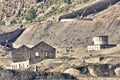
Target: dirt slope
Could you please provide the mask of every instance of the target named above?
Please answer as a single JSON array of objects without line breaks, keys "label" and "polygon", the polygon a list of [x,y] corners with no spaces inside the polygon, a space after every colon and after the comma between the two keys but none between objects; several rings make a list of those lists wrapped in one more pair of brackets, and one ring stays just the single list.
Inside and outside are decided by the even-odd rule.
[{"label": "dirt slope", "polygon": [[68,13],[64,15],[60,16],[61,17],[58,19],[62,20],[60,19],[70,18],[74,18],[78,16],[82,16],[80,17],[84,16],[88,16],[86,15],[97,13],[105,9],[111,5],[115,4],[116,3],[120,1],[118,0],[98,0],[92,4],[88,4],[87,6],[82,8],[80,7],[81,8],[77,10],[70,13]]},{"label": "dirt slope", "polygon": [[80,20],[65,22],[59,22],[51,25],[35,24],[34,26],[34,24],[27,29],[26,30],[16,41],[14,44],[16,48],[23,44],[28,45],[34,45],[40,42],[40,41],[44,41],[54,46],[61,47],[71,47],[69,46],[76,47],[85,46],[91,43],[91,39],[93,36],[104,35],[108,35],[109,37],[109,42],[112,43],[120,43],[120,35],[119,37],[120,31],[120,5],[118,2],[118,4],[111,6],[107,9],[93,16],[93,20]]}]

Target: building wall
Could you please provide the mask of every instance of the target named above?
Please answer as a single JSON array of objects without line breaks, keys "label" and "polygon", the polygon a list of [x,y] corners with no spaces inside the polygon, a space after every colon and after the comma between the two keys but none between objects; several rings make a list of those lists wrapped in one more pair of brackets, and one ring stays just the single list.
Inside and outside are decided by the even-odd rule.
[{"label": "building wall", "polygon": [[93,45],[87,46],[88,51],[101,50],[102,49],[111,48],[117,46],[114,44],[109,44],[107,45]]},{"label": "building wall", "polygon": [[91,46],[87,46],[88,51],[99,50],[101,49],[101,46],[99,45],[89,45]]},{"label": "building wall", "polygon": [[71,19],[73,18],[69,19],[61,19],[60,22],[68,22],[77,21],[77,19]]},{"label": "building wall", "polygon": [[19,70],[25,69],[29,67],[29,60],[25,60],[27,61],[17,62],[13,62],[11,66],[11,69],[21,69]]},{"label": "building wall", "polygon": [[13,62],[21,62],[27,60],[29,60],[30,64],[38,63],[39,62],[44,59],[55,59],[56,55],[56,49],[49,45],[43,42],[37,45],[32,48],[28,48],[27,46],[22,46],[13,52],[12,53],[12,58]]},{"label": "building wall", "polygon": [[[30,62],[31,64],[39,62],[44,59],[55,59],[56,54],[55,56],[56,53],[56,49],[48,45],[44,44],[39,44],[41,45],[35,46],[35,47],[31,49],[30,60]],[[37,56],[36,54],[37,52]]]},{"label": "building wall", "polygon": [[91,41],[93,41],[95,45],[99,45],[108,44],[108,36],[99,36],[97,37],[93,37],[93,40]]},{"label": "building wall", "polygon": [[12,58],[13,62],[17,62],[24,61],[28,59],[29,59],[30,54],[29,56],[30,53],[30,49],[24,46],[21,47],[12,52]]}]

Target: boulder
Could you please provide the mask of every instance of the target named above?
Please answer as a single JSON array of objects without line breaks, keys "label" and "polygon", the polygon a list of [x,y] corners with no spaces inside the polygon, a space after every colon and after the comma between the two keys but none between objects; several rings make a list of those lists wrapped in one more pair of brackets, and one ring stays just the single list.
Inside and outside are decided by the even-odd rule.
[{"label": "boulder", "polygon": [[114,76],[114,72],[112,67],[111,69],[109,66],[109,64],[93,64],[88,66],[88,70],[90,74],[91,75],[96,77],[100,76],[98,77],[108,77],[112,76],[110,77]]},{"label": "boulder", "polygon": [[116,76],[119,77],[120,77],[120,67],[116,68],[114,71]]}]

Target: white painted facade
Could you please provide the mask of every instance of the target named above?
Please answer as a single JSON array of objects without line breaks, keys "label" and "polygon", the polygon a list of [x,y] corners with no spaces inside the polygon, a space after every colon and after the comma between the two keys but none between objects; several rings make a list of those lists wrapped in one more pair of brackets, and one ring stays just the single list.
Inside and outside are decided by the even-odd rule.
[{"label": "white painted facade", "polygon": [[101,45],[108,44],[108,36],[96,36],[98,37],[93,37],[92,41],[94,42],[94,45]]},{"label": "white painted facade", "polygon": [[16,69],[14,70],[19,69],[25,69],[29,67],[29,60],[25,60],[27,61],[17,62],[13,62],[11,65],[11,69]]},{"label": "white painted facade", "polygon": [[61,19],[60,22],[68,22],[77,21],[77,19]]},{"label": "white painted facade", "polygon": [[90,45],[92,46],[87,46],[88,51],[96,50],[100,50],[101,48],[101,46],[99,45]]},{"label": "white painted facade", "polygon": [[107,48],[115,47],[117,45],[113,44],[108,44],[108,36],[96,36],[98,37],[93,37],[92,41],[93,41],[94,44],[92,45],[87,46],[88,51],[92,51],[99,50]]}]

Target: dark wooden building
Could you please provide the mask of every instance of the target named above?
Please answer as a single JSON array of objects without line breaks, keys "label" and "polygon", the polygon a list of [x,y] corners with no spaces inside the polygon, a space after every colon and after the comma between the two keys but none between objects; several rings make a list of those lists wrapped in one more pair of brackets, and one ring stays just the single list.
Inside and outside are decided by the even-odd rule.
[{"label": "dark wooden building", "polygon": [[22,46],[21,47],[17,49],[12,52],[12,58],[13,62],[19,62],[24,61],[28,59],[29,59],[30,48],[28,48],[28,47],[24,45]]},{"label": "dark wooden building", "polygon": [[11,66],[13,68],[11,69],[16,69],[27,68],[29,65],[37,63],[41,61],[41,60],[48,59],[55,59],[56,55],[55,52],[56,54],[56,49],[44,42],[40,42],[40,43],[31,48],[28,48],[28,47],[24,45],[17,49],[12,52],[12,58],[13,62]]},{"label": "dark wooden building", "polygon": [[31,49],[30,54],[31,52],[30,57],[30,62],[32,63],[36,63],[44,59],[55,59],[56,54],[55,56],[56,49],[49,45],[44,42],[42,42],[38,44],[32,48]]}]

